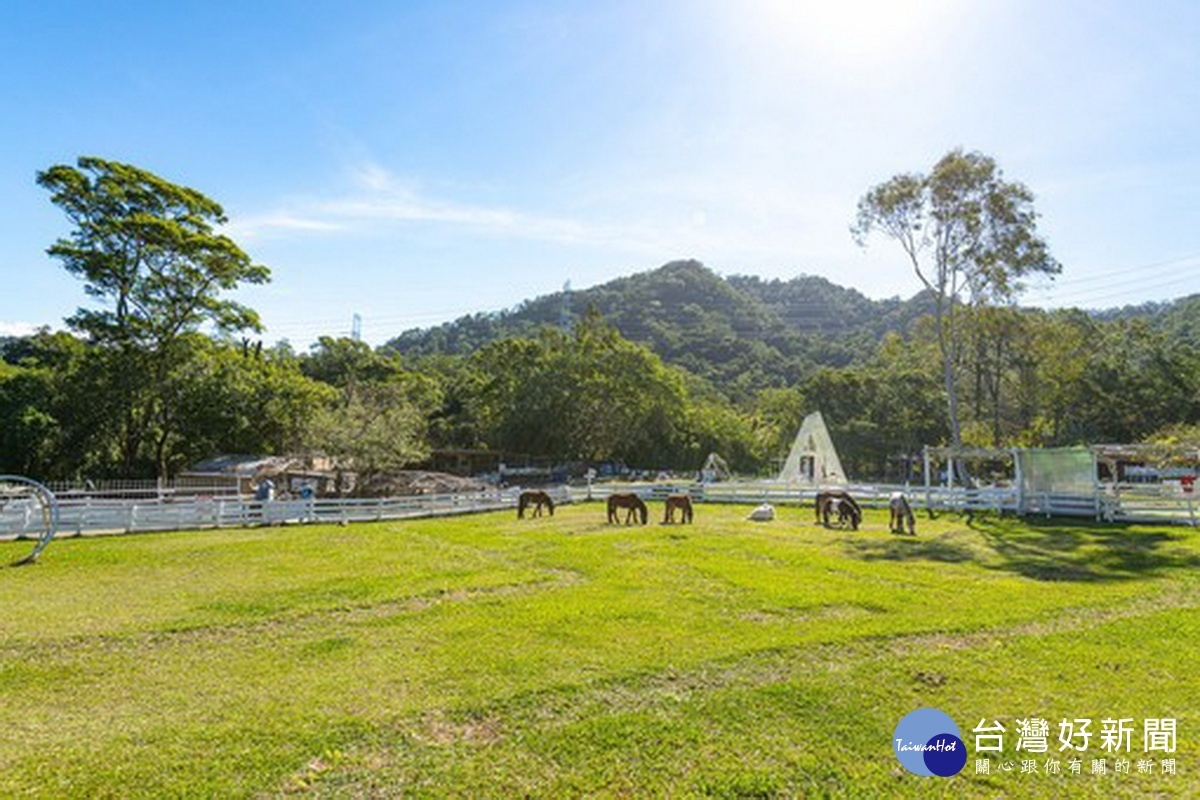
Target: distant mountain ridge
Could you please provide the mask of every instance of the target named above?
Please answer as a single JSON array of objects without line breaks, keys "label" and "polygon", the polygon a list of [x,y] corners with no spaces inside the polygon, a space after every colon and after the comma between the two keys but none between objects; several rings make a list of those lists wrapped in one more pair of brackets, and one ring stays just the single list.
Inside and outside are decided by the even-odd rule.
[{"label": "distant mountain ridge", "polygon": [[869,354],[880,336],[887,331],[904,329],[929,308],[920,294],[907,301],[898,298],[876,301],[820,277],[804,275],[784,281],[745,276],[721,277],[697,261],[675,261],[650,271],[620,278],[585,290],[553,293],[532,299],[511,310],[471,315],[430,328],[407,330],[384,346],[408,355],[465,354],[494,339],[531,334],[542,326],[570,324],[588,309],[595,309],[627,338],[649,346],[663,358],[734,392],[791,384],[818,365],[842,366]]},{"label": "distant mountain ridge", "polygon": [[[792,385],[819,366],[841,367],[872,356],[883,334],[907,331],[915,320],[932,311],[932,302],[923,291],[907,299],[872,300],[856,290],[840,286],[820,276],[802,275],[786,280],[739,275],[721,277],[698,261],[685,259],[579,291],[553,293],[528,300],[510,310],[470,315],[434,327],[406,330],[383,346],[407,355],[466,354],[495,339],[535,334],[542,326],[570,325],[589,309],[595,309],[626,338],[647,345],[665,360],[704,378],[735,397],[769,387]],[[1141,319],[1173,339],[1200,346],[1200,294],[1178,300],[1090,312],[1097,320]]]}]

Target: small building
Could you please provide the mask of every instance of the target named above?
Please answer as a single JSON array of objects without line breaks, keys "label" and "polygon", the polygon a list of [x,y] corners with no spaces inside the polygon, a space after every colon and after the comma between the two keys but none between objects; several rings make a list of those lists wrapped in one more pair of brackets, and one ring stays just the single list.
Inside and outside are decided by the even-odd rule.
[{"label": "small building", "polygon": [[223,482],[235,484],[238,494],[252,494],[258,482],[269,477],[276,485],[277,491],[298,494],[307,486],[318,495],[334,495],[345,494],[353,490],[356,480],[355,472],[336,469],[332,458],[319,454],[300,456],[261,456],[238,454],[224,454],[201,461],[179,475],[176,485],[219,485]]}]

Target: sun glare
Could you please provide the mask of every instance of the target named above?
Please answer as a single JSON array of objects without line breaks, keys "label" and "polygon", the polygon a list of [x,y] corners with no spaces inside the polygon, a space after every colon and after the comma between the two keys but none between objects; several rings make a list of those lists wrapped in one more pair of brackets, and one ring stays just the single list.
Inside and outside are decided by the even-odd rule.
[{"label": "sun glare", "polygon": [[747,44],[764,55],[802,61],[820,68],[857,71],[891,67],[920,60],[939,39],[947,26],[962,10],[963,5],[944,0],[747,0],[738,6],[740,21],[752,39]]}]

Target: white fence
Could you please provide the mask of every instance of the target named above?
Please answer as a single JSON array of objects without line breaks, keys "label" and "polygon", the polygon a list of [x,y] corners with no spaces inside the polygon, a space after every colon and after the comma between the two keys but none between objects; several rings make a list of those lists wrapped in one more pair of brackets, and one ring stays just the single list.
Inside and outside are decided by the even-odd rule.
[{"label": "white fence", "polygon": [[[99,532],[135,532],[296,523],[373,521],[447,515],[507,509],[516,506],[519,489],[496,490],[484,492],[371,499],[329,498],[262,501],[230,496],[161,498],[137,500],[68,495],[59,497],[59,535]],[[864,507],[885,508],[892,492],[904,491],[915,508],[961,512],[987,511],[1031,515],[1084,517],[1113,522],[1140,522],[1199,525],[1195,496],[1177,486],[1136,484],[1106,487],[1091,494],[1039,494],[1022,496],[1016,488],[969,489],[937,487],[881,485],[853,485],[845,487]],[[590,488],[560,486],[549,490],[557,503],[602,499],[615,492],[632,492],[650,500],[660,500],[673,493],[689,494],[696,502],[797,504],[813,502],[816,490],[773,483],[725,483],[707,484],[598,484]],[[20,504],[0,509],[0,537],[37,537],[42,530],[43,516]]]},{"label": "white fence", "polygon": [[197,496],[219,496],[237,498],[240,485],[237,476],[230,476],[226,479],[212,478],[194,478],[169,481],[149,479],[107,479],[65,482],[61,481],[46,483],[47,487],[61,500],[69,498],[102,498],[130,500],[189,498]]},{"label": "white fence", "polygon": [[[122,500],[86,497],[59,498],[59,535],[105,532],[136,532],[318,522],[333,523],[388,520],[489,511],[515,507],[519,490],[507,489],[462,494],[422,495],[375,499],[325,498],[261,501],[236,497],[197,497],[157,500]],[[37,537],[43,529],[42,515],[14,505],[10,508],[0,508],[0,536]],[[556,502],[570,502],[566,487],[558,487],[549,491]]]},{"label": "white fence", "polygon": [[[813,502],[818,489],[768,482],[753,483],[723,482],[708,484],[597,484],[590,489],[571,487],[570,492],[574,502],[590,497],[602,499],[613,493],[634,492],[644,499],[659,500],[670,494],[689,494],[694,501],[749,504],[769,503],[783,505]],[[877,508],[886,507],[893,492],[904,492],[915,507],[929,507],[936,510],[1016,512],[1018,506],[1016,493],[1009,489],[991,489],[969,490],[934,487],[927,493],[923,487],[863,484],[842,486],[863,506]]]},{"label": "white fence", "polygon": [[[1023,493],[1016,487],[981,488],[975,489],[874,484],[844,486],[864,507],[885,508],[894,492],[906,494],[914,508],[965,513],[986,511],[1026,515],[1081,517],[1112,522],[1136,522],[1199,525],[1200,519],[1197,496],[1171,484],[1106,484],[1087,494]],[[634,492],[646,499],[661,499],[673,493],[688,494],[697,502],[796,504],[813,501],[818,490],[768,482],[754,483],[729,482],[708,484],[599,484],[588,489],[571,487],[572,500],[606,497],[613,492]]]}]

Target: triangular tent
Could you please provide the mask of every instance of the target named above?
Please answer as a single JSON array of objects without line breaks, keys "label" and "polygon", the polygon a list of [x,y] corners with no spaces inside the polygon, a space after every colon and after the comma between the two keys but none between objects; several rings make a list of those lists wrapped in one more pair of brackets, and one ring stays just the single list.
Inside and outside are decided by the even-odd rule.
[{"label": "triangular tent", "polygon": [[708,456],[704,465],[701,470],[701,482],[706,483],[710,483],[718,481],[727,481],[733,478],[732,472],[726,462],[719,454],[712,452]]},{"label": "triangular tent", "polygon": [[805,417],[779,477],[780,482],[814,486],[846,483],[846,477],[822,416],[819,410]]}]

